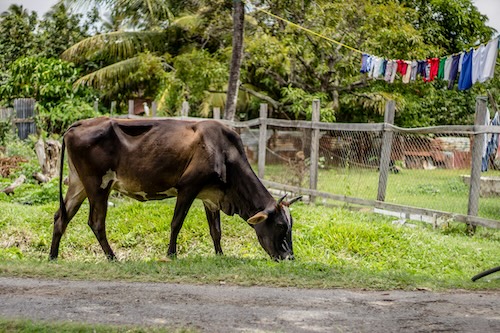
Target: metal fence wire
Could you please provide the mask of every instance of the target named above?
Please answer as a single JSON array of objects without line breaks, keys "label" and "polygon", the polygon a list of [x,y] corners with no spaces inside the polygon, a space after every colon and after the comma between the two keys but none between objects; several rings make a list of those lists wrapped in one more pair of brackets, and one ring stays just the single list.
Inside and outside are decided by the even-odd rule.
[{"label": "metal fence wire", "polygon": [[[481,225],[497,227],[500,214],[497,202],[500,195],[500,158],[497,147],[479,165],[483,167],[478,195],[471,191],[472,180],[474,140],[484,140],[483,148],[484,153],[492,135],[500,133],[499,127],[485,126],[447,126],[440,128],[402,129],[389,124],[328,124],[317,122],[284,121],[264,118],[260,120],[237,124],[248,156],[266,185],[282,191],[298,192],[326,203],[342,201],[349,205],[373,206],[375,210],[401,217],[436,223],[447,220],[456,220],[468,223],[473,220]],[[386,169],[384,172],[383,146],[389,147]],[[316,149],[313,144],[315,128],[320,133]],[[478,200],[478,211],[470,210],[470,203]],[[259,146],[265,147],[265,154],[259,154]],[[265,138],[260,134],[265,123]],[[259,155],[265,158],[264,164],[259,159]],[[314,172],[318,183],[313,182]],[[392,143],[387,146],[387,139]]]}]

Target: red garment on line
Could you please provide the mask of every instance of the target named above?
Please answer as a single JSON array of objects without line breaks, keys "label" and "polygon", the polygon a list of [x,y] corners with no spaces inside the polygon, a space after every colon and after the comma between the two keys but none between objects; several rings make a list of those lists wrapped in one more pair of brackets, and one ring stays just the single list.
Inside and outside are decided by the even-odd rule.
[{"label": "red garment on line", "polygon": [[428,59],[427,60],[428,66],[430,67],[429,74],[429,75],[425,80],[426,82],[430,82],[434,80],[438,73],[439,69],[439,63],[440,59],[438,58],[430,58]]},{"label": "red garment on line", "polygon": [[401,74],[403,77],[407,72],[408,68],[408,64],[403,60],[397,60],[398,67],[397,68],[397,72]]}]

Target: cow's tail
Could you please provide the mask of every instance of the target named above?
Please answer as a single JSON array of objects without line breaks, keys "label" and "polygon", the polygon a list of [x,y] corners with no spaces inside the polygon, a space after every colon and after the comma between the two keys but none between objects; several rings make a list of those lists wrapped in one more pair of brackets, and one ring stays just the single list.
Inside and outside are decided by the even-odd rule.
[{"label": "cow's tail", "polygon": [[59,175],[59,190],[60,212],[60,216],[62,221],[66,221],[67,219],[67,212],[63,196],[63,185],[62,187],[63,181],[64,159],[65,147],[65,143],[64,136],[63,136],[61,152],[60,166]]}]

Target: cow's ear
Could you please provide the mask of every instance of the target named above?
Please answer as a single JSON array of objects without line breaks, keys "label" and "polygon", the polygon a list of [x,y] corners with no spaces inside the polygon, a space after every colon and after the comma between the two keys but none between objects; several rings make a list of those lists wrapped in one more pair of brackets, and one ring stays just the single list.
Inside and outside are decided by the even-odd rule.
[{"label": "cow's ear", "polygon": [[250,224],[255,225],[263,222],[268,218],[268,214],[265,212],[261,211],[256,214],[248,219],[247,222]]}]

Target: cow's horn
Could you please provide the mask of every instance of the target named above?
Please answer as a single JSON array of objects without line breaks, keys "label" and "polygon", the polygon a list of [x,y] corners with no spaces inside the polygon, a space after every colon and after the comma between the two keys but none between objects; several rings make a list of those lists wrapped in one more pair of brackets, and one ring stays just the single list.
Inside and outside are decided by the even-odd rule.
[{"label": "cow's horn", "polygon": [[294,198],[287,202],[289,206],[290,205],[293,204],[295,202],[302,199],[302,196],[298,196]]},{"label": "cow's horn", "polygon": [[287,193],[284,195],[278,200],[277,205],[280,205],[284,199],[285,199],[288,194]]},{"label": "cow's horn", "polygon": [[303,198],[301,197],[303,196],[298,196],[294,198],[289,201],[285,202],[283,202],[283,205],[287,206],[287,207],[294,203],[295,202]]}]

